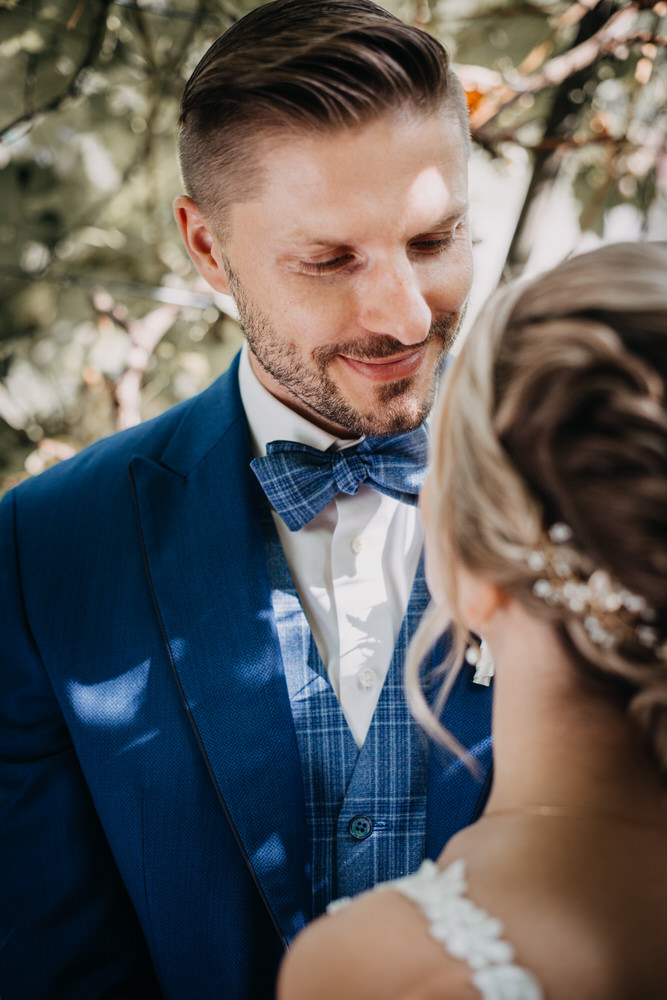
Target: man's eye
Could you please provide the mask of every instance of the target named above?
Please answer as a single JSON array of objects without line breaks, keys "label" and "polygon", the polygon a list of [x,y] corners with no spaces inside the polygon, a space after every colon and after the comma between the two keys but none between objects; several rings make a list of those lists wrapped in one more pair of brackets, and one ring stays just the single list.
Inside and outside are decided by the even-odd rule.
[{"label": "man's eye", "polygon": [[318,261],[301,261],[301,269],[308,274],[320,274],[333,273],[343,268],[347,265],[354,259],[352,254],[344,254],[328,260]]},{"label": "man's eye", "polygon": [[412,250],[421,254],[429,254],[436,255],[449,247],[454,241],[454,234],[434,239],[416,241],[410,245]]}]

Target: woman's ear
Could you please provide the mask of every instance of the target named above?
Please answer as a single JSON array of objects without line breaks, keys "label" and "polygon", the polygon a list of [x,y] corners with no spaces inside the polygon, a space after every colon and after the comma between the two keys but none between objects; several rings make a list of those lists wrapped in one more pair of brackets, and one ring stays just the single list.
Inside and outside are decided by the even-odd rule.
[{"label": "woman's ear", "polygon": [[196,204],[189,196],[181,195],[174,200],[174,214],[185,245],[192,260],[200,274],[216,290],[229,295],[229,286],[218,246],[207,221]]},{"label": "woman's ear", "polygon": [[457,574],[457,596],[458,606],[464,623],[471,631],[484,635],[490,622],[494,617],[497,611],[505,607],[509,600],[509,595],[496,585],[482,579],[459,567]]}]

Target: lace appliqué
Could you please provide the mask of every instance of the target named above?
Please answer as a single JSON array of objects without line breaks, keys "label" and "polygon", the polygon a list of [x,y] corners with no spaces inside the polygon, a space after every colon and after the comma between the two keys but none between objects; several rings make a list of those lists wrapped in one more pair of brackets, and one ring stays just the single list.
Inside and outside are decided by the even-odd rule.
[{"label": "lace appliqu\u00e9", "polygon": [[[391,888],[405,895],[418,905],[428,920],[431,936],[443,943],[450,955],[467,963],[471,970],[473,983],[479,991],[483,1000],[544,1000],[543,993],[535,978],[526,970],[514,964],[514,951],[511,945],[502,939],[503,925],[498,919],[492,917],[466,897],[465,862],[460,858],[441,871],[434,862],[426,859],[415,874],[376,886],[373,892]],[[328,909],[330,913],[347,904],[350,899],[342,899],[331,904]]]}]

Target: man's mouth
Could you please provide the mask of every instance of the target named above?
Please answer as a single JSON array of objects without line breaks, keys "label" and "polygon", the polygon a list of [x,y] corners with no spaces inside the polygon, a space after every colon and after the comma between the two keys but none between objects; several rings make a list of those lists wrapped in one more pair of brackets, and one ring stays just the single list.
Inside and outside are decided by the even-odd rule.
[{"label": "man's mouth", "polygon": [[362,360],[341,354],[339,358],[356,372],[375,382],[388,382],[408,377],[414,374],[420,367],[427,351],[427,345],[423,344],[417,349],[401,355],[395,355],[389,358],[367,359]]}]

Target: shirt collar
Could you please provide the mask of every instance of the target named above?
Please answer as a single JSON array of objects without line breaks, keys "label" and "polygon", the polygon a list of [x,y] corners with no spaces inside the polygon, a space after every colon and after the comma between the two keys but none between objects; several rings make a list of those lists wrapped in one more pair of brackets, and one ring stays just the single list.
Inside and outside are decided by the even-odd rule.
[{"label": "shirt collar", "polygon": [[248,343],[244,342],[241,354],[239,369],[239,386],[242,401],[249,427],[253,454],[256,458],[266,454],[266,445],[273,440],[287,440],[311,446],[323,452],[331,448],[337,450],[355,444],[360,440],[339,439],[316,425],[283,403],[270,393],[261,383],[254,372],[250,363]]}]

